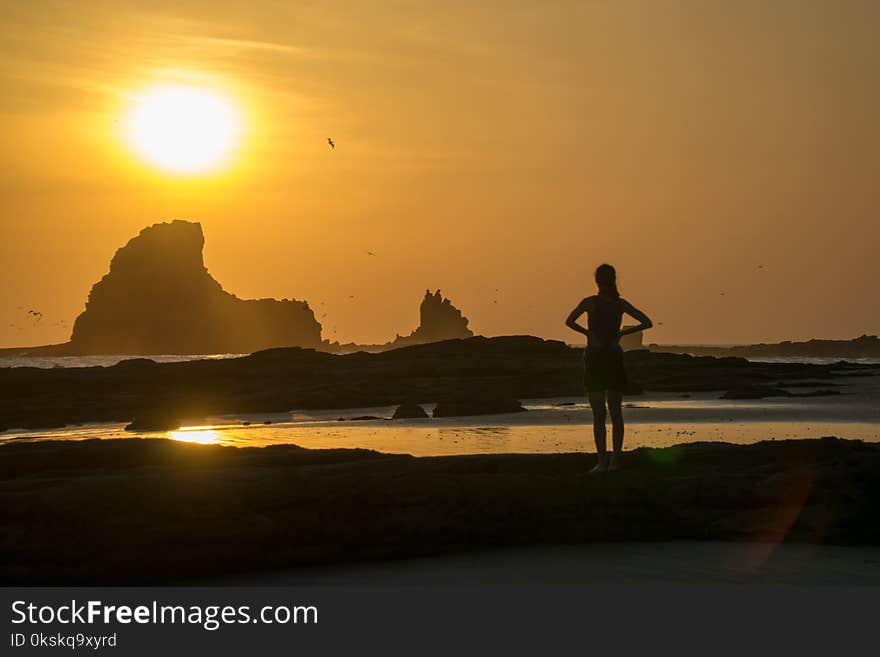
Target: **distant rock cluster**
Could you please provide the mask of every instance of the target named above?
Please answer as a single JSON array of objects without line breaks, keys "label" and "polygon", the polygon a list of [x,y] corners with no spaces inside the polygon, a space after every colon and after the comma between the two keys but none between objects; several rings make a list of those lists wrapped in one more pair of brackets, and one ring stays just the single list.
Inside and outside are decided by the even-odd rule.
[{"label": "distant rock cluster", "polygon": [[183,354],[250,353],[271,348],[294,346],[337,352],[364,350],[378,351],[412,345],[474,336],[468,327],[468,319],[439,291],[426,293],[420,307],[420,324],[412,333],[380,345],[341,344],[321,339],[322,327],[307,301],[266,299],[243,300],[226,291],[208,272],[203,261],[204,237],[200,223],[176,220],[147,227],[116,252],[107,274],[92,287],[85,310],[75,321],[70,343],[27,349],[32,353],[60,355],[111,354]]}]

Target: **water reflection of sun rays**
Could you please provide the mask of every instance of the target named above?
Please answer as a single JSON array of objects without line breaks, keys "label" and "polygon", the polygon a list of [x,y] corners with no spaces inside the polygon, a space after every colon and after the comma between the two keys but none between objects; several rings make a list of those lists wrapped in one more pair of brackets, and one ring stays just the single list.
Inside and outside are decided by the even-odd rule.
[{"label": "water reflection of sun rays", "polygon": [[173,440],[192,443],[203,444],[220,444],[220,433],[215,427],[194,426],[192,427],[181,427],[180,429],[168,432],[168,437]]}]

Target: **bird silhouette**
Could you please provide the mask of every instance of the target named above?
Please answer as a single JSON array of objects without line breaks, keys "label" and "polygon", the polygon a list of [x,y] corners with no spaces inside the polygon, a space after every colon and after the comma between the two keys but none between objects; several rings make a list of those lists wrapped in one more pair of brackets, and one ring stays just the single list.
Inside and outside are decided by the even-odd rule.
[{"label": "bird silhouette", "polygon": [[375,253],[371,251],[367,251],[367,253],[369,256],[373,256],[377,255]]},{"label": "bird silhouette", "polygon": [[335,149],[335,143],[332,138],[328,137],[327,140],[328,143],[331,147],[331,149]]}]

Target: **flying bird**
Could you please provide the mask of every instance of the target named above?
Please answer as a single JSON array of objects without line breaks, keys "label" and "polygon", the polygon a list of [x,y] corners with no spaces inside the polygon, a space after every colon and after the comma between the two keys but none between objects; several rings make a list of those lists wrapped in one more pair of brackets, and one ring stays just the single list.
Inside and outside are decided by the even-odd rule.
[{"label": "flying bird", "polygon": [[328,137],[327,140],[328,144],[330,145],[331,149],[335,149],[335,143],[332,138]]},{"label": "flying bird", "polygon": [[373,256],[377,255],[375,253],[371,251],[367,251],[367,253],[369,256]]}]

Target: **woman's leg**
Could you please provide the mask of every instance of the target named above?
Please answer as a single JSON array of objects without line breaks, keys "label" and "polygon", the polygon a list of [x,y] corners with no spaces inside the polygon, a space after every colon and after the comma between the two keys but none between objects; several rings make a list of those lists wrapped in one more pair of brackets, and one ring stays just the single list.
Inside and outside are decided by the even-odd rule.
[{"label": "woman's leg", "polygon": [[620,467],[620,462],[624,437],[625,427],[622,410],[622,392],[609,390],[607,393],[607,400],[609,412],[612,422],[612,437],[613,453],[610,467],[613,469]]},{"label": "woman's leg", "polygon": [[593,419],[593,430],[598,458],[598,462],[592,471],[604,471],[607,467],[606,424],[606,401],[605,390],[601,391],[589,391],[589,401],[591,406]]}]

